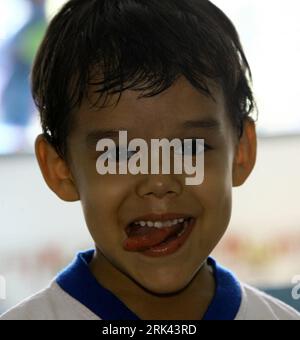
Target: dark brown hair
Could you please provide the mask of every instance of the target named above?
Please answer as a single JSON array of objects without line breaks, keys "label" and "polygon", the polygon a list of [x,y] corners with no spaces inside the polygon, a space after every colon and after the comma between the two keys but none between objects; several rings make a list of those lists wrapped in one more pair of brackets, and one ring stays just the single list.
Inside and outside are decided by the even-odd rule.
[{"label": "dark brown hair", "polygon": [[117,93],[121,96],[123,91],[127,89],[142,91],[141,97],[154,96],[169,88],[179,76],[184,76],[197,89],[208,96],[212,96],[207,84],[207,79],[212,79],[222,86],[226,98],[228,113],[241,137],[244,119],[249,118],[255,107],[255,102],[251,87],[251,71],[234,25],[223,12],[208,0],[72,0],[67,2],[51,22],[36,57],[32,73],[32,91],[34,100],[39,110],[44,134],[60,155],[65,156],[67,149],[67,138],[72,127],[72,111],[80,106],[91,85],[96,86],[96,91],[99,95],[96,105],[102,97],[103,107],[109,95]]}]

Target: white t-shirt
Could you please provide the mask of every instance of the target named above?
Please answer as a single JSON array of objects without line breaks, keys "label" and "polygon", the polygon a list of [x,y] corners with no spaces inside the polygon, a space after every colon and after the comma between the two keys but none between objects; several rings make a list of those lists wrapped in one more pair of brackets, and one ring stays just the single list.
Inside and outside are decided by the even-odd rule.
[{"label": "white t-shirt", "polygon": [[[72,264],[59,274],[55,280],[45,289],[24,301],[1,316],[0,320],[140,320],[133,312],[114,295],[99,284],[90,272],[88,265],[92,258],[94,250],[78,254]],[[204,320],[300,320],[300,313],[282,302],[267,295],[247,285],[239,283],[232,273],[219,265],[210,257],[208,260],[213,269],[216,282],[216,290],[214,298],[205,315]]]}]

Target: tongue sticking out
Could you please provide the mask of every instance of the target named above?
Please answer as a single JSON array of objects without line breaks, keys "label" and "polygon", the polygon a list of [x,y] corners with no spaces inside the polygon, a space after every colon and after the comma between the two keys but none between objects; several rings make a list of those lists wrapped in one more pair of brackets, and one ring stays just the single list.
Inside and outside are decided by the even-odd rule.
[{"label": "tongue sticking out", "polygon": [[173,236],[175,236],[183,230],[183,222],[171,227],[166,227],[161,229],[146,227],[136,226],[132,226],[128,227],[126,231],[128,236],[123,245],[125,250],[130,251],[142,251],[158,245],[162,243]]}]

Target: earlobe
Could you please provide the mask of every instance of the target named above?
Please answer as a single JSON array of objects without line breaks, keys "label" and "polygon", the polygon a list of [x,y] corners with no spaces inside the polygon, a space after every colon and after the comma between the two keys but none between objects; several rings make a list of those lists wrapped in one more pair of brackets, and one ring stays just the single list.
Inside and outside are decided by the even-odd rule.
[{"label": "earlobe", "polygon": [[244,184],[252,172],[256,163],[257,153],[257,139],[255,122],[251,120],[246,119],[244,123],[244,132],[237,146],[233,166],[233,173],[232,178],[234,187],[238,187]]},{"label": "earlobe", "polygon": [[35,145],[35,153],[44,179],[51,190],[60,198],[65,201],[70,202],[74,202],[80,199],[76,186],[69,168],[65,160],[62,159],[55,150],[48,142],[43,135],[39,135],[36,140]]}]

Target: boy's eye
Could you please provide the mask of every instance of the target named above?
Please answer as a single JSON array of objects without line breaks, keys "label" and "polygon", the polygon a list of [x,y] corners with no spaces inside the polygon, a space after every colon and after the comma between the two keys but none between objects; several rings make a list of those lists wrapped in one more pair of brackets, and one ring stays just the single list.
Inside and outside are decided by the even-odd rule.
[{"label": "boy's eye", "polygon": [[182,148],[175,150],[175,154],[179,155],[190,156],[194,156],[199,155],[206,151],[206,150],[211,149],[209,145],[203,143],[201,140],[197,139],[191,139],[189,140],[183,140],[182,143]]},{"label": "boy's eye", "polygon": [[131,151],[126,149],[128,148],[124,147],[120,147],[118,145],[115,149],[111,149],[110,152],[107,152],[107,158],[115,162],[122,162],[127,161],[138,151]]},{"label": "boy's eye", "polygon": [[[189,141],[185,140],[182,140],[182,147],[178,149],[175,149],[175,155],[194,156],[199,155],[207,150],[210,150],[211,148],[209,145],[205,144],[203,146],[203,142],[198,139],[190,139]],[[129,150],[128,151],[126,147],[122,147],[118,146],[116,148],[108,150],[106,154],[108,159],[112,160],[114,162],[123,162],[127,161],[137,153],[137,150],[133,151]]]}]

